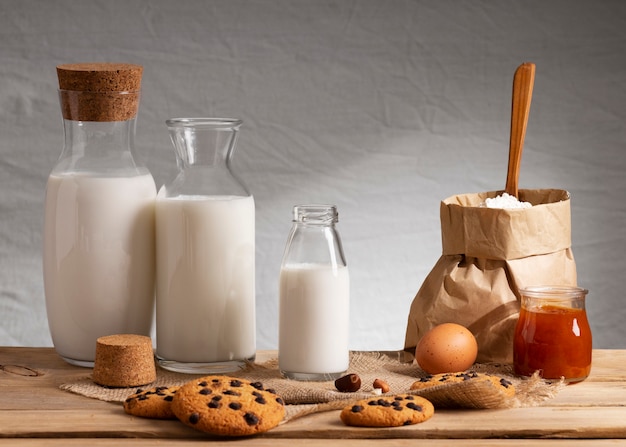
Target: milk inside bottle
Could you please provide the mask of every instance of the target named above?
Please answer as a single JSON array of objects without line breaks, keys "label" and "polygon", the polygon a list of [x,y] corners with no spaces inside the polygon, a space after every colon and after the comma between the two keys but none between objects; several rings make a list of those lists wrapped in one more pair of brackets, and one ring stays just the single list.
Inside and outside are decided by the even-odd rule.
[{"label": "milk inside bottle", "polygon": [[190,373],[221,373],[236,370],[255,357],[256,347],[255,303],[255,210],[254,199],[230,170],[229,163],[241,121],[226,119],[174,119],[167,122],[175,149],[180,172],[173,182],[161,188],[156,203],[157,279],[157,360],[162,367],[174,371]]},{"label": "milk inside bottle", "polygon": [[142,70],[140,66],[125,64],[69,64],[57,67],[65,134],[65,143],[62,154],[49,177],[46,190],[43,241],[43,271],[48,321],[54,346],[59,355],[70,363],[82,366],[93,366],[97,337],[124,332],[150,336],[154,314],[155,250],[154,205],[156,194],[155,183],[147,168],[138,163],[134,156],[134,132]]},{"label": "milk inside bottle", "polygon": [[349,314],[350,290],[348,269],[343,252],[341,241],[335,227],[338,217],[336,207],[331,205],[299,205],[294,208],[293,226],[288,239],[281,267],[279,281],[279,368],[282,375],[294,380],[333,380],[339,378],[347,371],[349,364]]}]

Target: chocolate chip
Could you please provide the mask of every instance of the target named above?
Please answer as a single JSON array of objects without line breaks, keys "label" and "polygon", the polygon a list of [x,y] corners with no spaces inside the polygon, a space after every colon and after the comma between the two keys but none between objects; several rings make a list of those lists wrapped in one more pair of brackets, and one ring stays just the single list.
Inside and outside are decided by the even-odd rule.
[{"label": "chocolate chip", "polygon": [[205,387],[209,384],[205,381],[203,381],[199,383],[198,382],[198,386],[203,387]]},{"label": "chocolate chip", "polygon": [[194,411],[189,417],[189,422],[194,425],[198,423],[200,419],[200,417],[199,413],[195,413]]},{"label": "chocolate chip", "polygon": [[400,411],[404,410],[403,409],[403,407],[401,406],[393,406],[393,410]]},{"label": "chocolate chip", "polygon": [[250,384],[252,387],[258,390],[263,390],[263,386],[261,382],[254,382]]},{"label": "chocolate chip", "polygon": [[240,380],[234,379],[232,381],[231,379],[230,385],[233,387],[239,387],[243,386],[243,384]]},{"label": "chocolate chip", "polygon": [[248,425],[252,426],[253,425],[257,425],[259,422],[259,418],[253,413],[247,413],[244,415],[244,419]]},{"label": "chocolate chip", "polygon": [[220,403],[221,398],[222,400],[222,396],[218,395],[215,395],[207,405],[210,408],[215,409],[220,408],[221,404]]},{"label": "chocolate chip", "polygon": [[500,383],[503,387],[507,388],[512,385],[512,382],[509,381],[503,378],[500,379]]},{"label": "chocolate chip", "polygon": [[264,390],[272,394],[277,394],[275,390],[270,388],[266,389],[268,390]]},{"label": "chocolate chip", "polygon": [[260,403],[258,404],[265,405],[267,403],[264,397],[262,396],[258,396],[257,398],[256,396],[255,402]]},{"label": "chocolate chip", "polygon": [[229,408],[233,410],[237,410],[241,409],[242,405],[241,403],[237,402],[232,402],[229,404]]},{"label": "chocolate chip", "polygon": [[282,398],[278,397],[276,398],[276,402],[280,404],[281,405],[285,405],[285,404]]},{"label": "chocolate chip", "polygon": [[204,388],[199,391],[199,394],[204,395],[208,395],[212,393],[212,390],[208,388]]},{"label": "chocolate chip", "polygon": [[167,395],[169,396],[165,396],[164,399],[165,401],[170,402],[173,400],[173,395]]},{"label": "chocolate chip", "polygon": [[226,390],[222,393],[225,395],[236,396],[240,396],[242,395],[238,392],[231,390]]},{"label": "chocolate chip", "polygon": [[364,409],[364,407],[360,405],[353,405],[351,411],[354,413],[358,413],[363,411]]},{"label": "chocolate chip", "polygon": [[411,402],[406,405],[406,407],[419,412],[423,411],[423,408],[419,405],[412,402]]}]

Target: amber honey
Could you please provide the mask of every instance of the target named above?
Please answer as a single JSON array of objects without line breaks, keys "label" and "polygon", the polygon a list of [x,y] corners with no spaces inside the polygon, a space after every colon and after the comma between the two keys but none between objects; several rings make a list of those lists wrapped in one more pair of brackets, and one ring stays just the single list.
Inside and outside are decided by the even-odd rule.
[{"label": "amber honey", "polygon": [[582,381],[590,374],[592,359],[592,336],[584,304],[586,290],[577,288],[535,288],[522,290],[522,304],[519,318],[514,337],[514,370],[517,375],[530,376],[537,371],[545,379],[564,379],[570,383]]}]

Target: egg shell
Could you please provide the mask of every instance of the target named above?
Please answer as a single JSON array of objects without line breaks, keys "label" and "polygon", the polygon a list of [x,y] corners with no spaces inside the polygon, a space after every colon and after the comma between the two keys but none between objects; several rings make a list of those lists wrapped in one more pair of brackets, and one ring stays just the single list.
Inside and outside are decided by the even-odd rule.
[{"label": "egg shell", "polygon": [[455,323],[445,323],[434,327],[423,336],[416,347],[415,358],[421,369],[430,374],[450,373],[464,371],[471,367],[474,363],[476,359],[478,351],[478,346],[475,338],[471,332],[463,326]]}]

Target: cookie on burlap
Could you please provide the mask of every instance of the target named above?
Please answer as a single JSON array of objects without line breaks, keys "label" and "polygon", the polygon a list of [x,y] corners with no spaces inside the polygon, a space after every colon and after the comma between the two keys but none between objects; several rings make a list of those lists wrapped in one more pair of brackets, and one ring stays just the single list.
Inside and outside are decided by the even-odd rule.
[{"label": "cookie on burlap", "polygon": [[188,426],[208,433],[225,436],[245,436],[265,432],[277,426],[285,415],[284,401],[271,390],[265,390],[260,382],[253,382],[227,376],[208,376],[188,382],[177,391],[172,402],[172,410],[178,419]]},{"label": "cookie on burlap", "polygon": [[123,404],[125,412],[132,415],[149,418],[162,419],[175,419],[176,417],[171,408],[171,403],[175,394],[180,387],[176,386],[166,387],[166,385],[145,390],[139,389],[125,400]]},{"label": "cookie on burlap", "polygon": [[389,396],[375,397],[367,399],[363,399],[347,406],[341,411],[340,416],[343,423],[351,426],[372,427],[392,427],[417,424],[425,421],[432,417],[434,413],[434,408],[431,402],[422,397],[408,394],[398,394]]},{"label": "cookie on burlap", "polygon": [[515,393],[515,388],[512,383],[508,380],[499,376],[490,374],[471,371],[466,372],[454,373],[443,373],[422,378],[412,384],[410,390],[419,390],[454,383],[458,383],[470,381],[489,382],[502,391],[506,395],[512,397]]},{"label": "cookie on burlap", "polygon": [[483,373],[474,371],[456,373],[445,373],[427,376],[416,381],[411,385],[410,389],[430,401],[437,407],[478,408],[482,409],[501,408],[512,405],[516,391],[514,385],[507,379],[494,374]]}]

